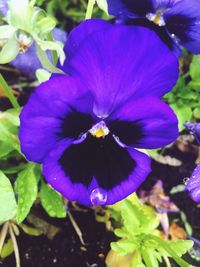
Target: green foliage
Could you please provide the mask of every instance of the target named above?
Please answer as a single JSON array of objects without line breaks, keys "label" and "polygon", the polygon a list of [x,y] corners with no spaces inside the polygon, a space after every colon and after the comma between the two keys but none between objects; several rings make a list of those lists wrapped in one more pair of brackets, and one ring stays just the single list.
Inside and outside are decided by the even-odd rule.
[{"label": "green foliage", "polygon": [[198,55],[194,55],[191,63],[189,69],[188,73],[185,74],[181,76],[180,77],[176,85],[170,93],[169,93],[165,96],[165,100],[168,102],[175,112],[178,118],[179,122],[179,129],[181,132],[184,128],[183,124],[187,121],[191,121],[193,119],[200,119],[199,95],[200,91],[200,56]]},{"label": "green foliage", "polygon": [[18,196],[17,218],[17,222],[20,223],[25,219],[29,212],[35,200],[36,200],[38,188],[37,190],[37,181],[35,175],[34,168],[34,164],[27,164],[27,167],[18,174],[17,179],[15,183],[15,190]]},{"label": "green foliage", "polygon": [[[0,40],[2,44],[2,48],[0,52],[0,63],[3,64],[11,62],[20,52],[24,52],[35,42],[37,46],[37,52],[39,49],[40,53],[46,55],[45,51],[50,50],[56,52],[60,59],[61,65],[65,59],[65,55],[63,50],[63,46],[61,43],[50,38],[52,30],[56,27],[56,20],[54,17],[50,16],[43,10],[39,8],[34,6],[35,1],[23,0],[9,0],[9,11],[5,19],[6,25],[0,26]],[[53,72],[61,72],[46,58],[47,63],[45,67],[52,64],[51,69],[53,68]],[[42,55],[38,58],[41,60]],[[41,61],[42,65],[45,63]]]},{"label": "green foliage", "polygon": [[65,209],[62,196],[54,190],[49,186],[43,182],[41,188],[40,193],[40,197],[41,203],[43,207],[50,217],[65,218],[66,216],[66,209]]},{"label": "green foliage", "polygon": [[17,206],[15,198],[15,195],[11,184],[8,178],[4,175],[2,171],[0,171],[0,224],[1,224],[7,221],[15,218],[17,210]]},{"label": "green foliage", "polygon": [[13,151],[18,151],[16,152],[20,153],[20,149],[18,137],[19,116],[20,109],[11,109],[4,112],[0,112],[0,148],[1,146],[0,155],[0,159],[6,159],[9,154]]},{"label": "green foliage", "polygon": [[111,248],[115,251],[121,256],[132,255],[132,266],[136,267],[140,267],[144,266],[149,267],[158,267],[161,262],[168,257],[173,258],[179,266],[183,267],[187,267],[190,265],[188,263],[181,259],[181,256],[187,252],[192,246],[193,242],[189,240],[182,240],[178,241],[164,240],[160,238],[159,233],[160,233],[157,229],[159,225],[159,220],[156,214],[153,209],[147,206],[142,204],[135,198],[132,202],[129,200],[124,200],[121,205],[122,227],[115,230],[115,234],[121,239],[119,241],[111,243]]}]

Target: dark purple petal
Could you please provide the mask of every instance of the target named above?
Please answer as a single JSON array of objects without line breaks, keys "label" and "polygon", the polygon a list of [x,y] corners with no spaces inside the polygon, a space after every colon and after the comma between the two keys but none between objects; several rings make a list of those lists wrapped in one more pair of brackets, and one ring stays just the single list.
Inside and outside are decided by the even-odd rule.
[{"label": "dark purple petal", "polygon": [[187,121],[184,125],[190,132],[195,138],[199,145],[200,145],[200,123],[193,123],[195,124],[188,122]]},{"label": "dark purple petal", "polygon": [[189,193],[190,197],[195,201],[199,203],[200,203],[200,163],[199,163],[192,174],[192,175],[187,183],[186,188],[186,189]]},{"label": "dark purple petal", "polygon": [[[115,152],[112,156],[105,153],[104,157],[99,158],[99,164],[97,161],[93,167],[94,160],[91,158],[99,156],[96,153],[89,155],[92,151],[85,151],[86,155],[82,154],[80,144],[72,146],[70,141],[66,141],[50,152],[43,165],[43,173],[47,181],[50,185],[64,196],[71,201],[76,201],[84,205],[92,206],[92,204],[101,205],[110,205],[126,197],[130,194],[134,192],[145,179],[150,171],[150,161],[149,157],[142,153],[131,148],[125,149],[119,147],[117,143],[115,144],[119,149],[115,148]],[[119,182],[117,178],[119,176],[119,172],[122,173],[126,172],[127,164],[123,164],[126,157],[122,156],[121,160],[119,165],[119,160],[122,154],[120,153],[126,153],[129,158],[129,161],[134,163],[132,171],[128,172]],[[70,154],[73,159],[73,155],[78,157],[78,163],[76,160],[68,162],[68,165],[63,165],[60,159],[64,156],[66,156],[68,160]],[[90,177],[84,175],[85,174],[92,170],[96,171],[97,177],[91,173]],[[101,168],[98,174],[95,168],[97,163]],[[73,146],[77,146],[74,153],[72,152]],[[84,177],[80,178],[81,172]],[[81,180],[85,177],[85,181]],[[87,162],[89,158],[91,161]],[[75,172],[75,177],[73,174]]]},{"label": "dark purple petal", "polygon": [[[21,149],[28,159],[39,163],[43,161],[44,157],[49,153],[51,149],[55,147],[57,142],[61,139],[65,137],[65,135],[61,136],[63,131],[65,132],[66,124],[65,117],[66,119],[67,114],[71,113],[72,107],[75,108],[77,107],[79,111],[83,110],[86,114],[91,108],[90,97],[80,85],[73,79],[64,75],[60,75],[40,85],[31,96],[27,104],[23,109],[20,118],[21,123],[20,128],[19,136],[21,143]],[[80,120],[74,123],[80,124]],[[75,131],[74,125],[73,123],[73,130]],[[68,137],[72,137],[69,134]],[[63,130],[62,125],[65,129]]]},{"label": "dark purple petal", "polygon": [[[143,97],[147,94],[150,96],[162,96],[170,90],[176,82],[178,75],[178,61],[176,57],[161,41],[154,32],[146,28],[133,26],[128,27],[120,25],[115,25],[106,30],[100,30],[89,36],[82,43],[74,56],[68,63],[68,72],[75,77],[80,79],[85,86],[91,91],[95,98],[94,109],[95,114],[100,117],[106,117],[119,105],[128,99],[132,98],[137,99]],[[89,22],[93,25],[93,19]]]},{"label": "dark purple petal", "polygon": [[138,148],[142,148],[149,149],[158,148],[166,145],[174,141],[178,136],[178,122],[176,117],[173,111],[169,106],[159,99],[153,98],[144,98],[137,101],[130,101],[125,103],[121,108],[111,115],[110,119],[111,121],[109,125],[112,133],[118,136],[121,142],[127,145],[131,145]]},{"label": "dark purple petal", "polygon": [[[15,67],[19,69],[23,74],[33,79],[35,78],[35,71],[40,68],[42,68],[42,66],[36,54],[36,47],[34,42],[25,53],[18,54],[18,55],[10,64]],[[66,42],[67,38],[67,33],[64,31],[57,28],[56,27],[53,31],[53,35],[54,39],[59,41],[63,43],[63,44]],[[49,51],[47,53],[49,59],[51,59],[51,52]]]},{"label": "dark purple petal", "polygon": [[108,4],[108,10],[109,14],[116,16],[131,18],[140,17],[145,17],[147,13],[152,12],[153,8],[153,1],[149,0],[107,0]]},{"label": "dark purple petal", "polygon": [[191,52],[196,54],[200,53],[200,1],[192,0],[183,0],[181,1],[177,1],[177,2],[171,9],[167,10],[164,16],[166,22],[166,26],[170,34],[174,34],[177,39],[177,41]]}]

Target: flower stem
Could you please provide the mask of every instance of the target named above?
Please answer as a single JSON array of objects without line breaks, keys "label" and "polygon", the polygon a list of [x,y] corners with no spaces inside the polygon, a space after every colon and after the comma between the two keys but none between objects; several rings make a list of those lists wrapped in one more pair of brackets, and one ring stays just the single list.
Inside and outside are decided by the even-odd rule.
[{"label": "flower stem", "polygon": [[9,99],[11,103],[14,108],[20,108],[20,106],[15,97],[12,91],[12,90],[7,83],[1,74],[0,75],[0,87],[2,87],[2,88]]},{"label": "flower stem", "polygon": [[89,0],[88,2],[86,14],[85,19],[91,19],[92,15],[95,2],[95,0]]},{"label": "flower stem", "polygon": [[0,233],[0,255],[5,241],[9,226],[9,222],[6,222],[3,226]]},{"label": "flower stem", "polygon": [[9,227],[9,231],[10,235],[13,245],[14,251],[16,262],[16,267],[20,267],[20,259],[18,246],[16,238],[12,228],[12,226],[10,223]]},{"label": "flower stem", "polygon": [[[52,50],[51,49],[51,54],[53,63],[55,67],[56,67],[58,60],[58,56],[56,51]],[[54,41],[52,34],[53,33],[49,33],[48,36],[48,40],[50,41]]]}]

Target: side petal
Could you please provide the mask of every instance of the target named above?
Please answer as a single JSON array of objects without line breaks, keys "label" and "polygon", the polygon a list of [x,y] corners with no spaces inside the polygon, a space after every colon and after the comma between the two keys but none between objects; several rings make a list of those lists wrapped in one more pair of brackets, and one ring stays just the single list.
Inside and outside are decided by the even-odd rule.
[{"label": "side petal", "polygon": [[200,2],[195,0],[184,0],[182,1],[177,1],[177,3],[170,9],[164,15],[166,23],[166,26],[170,34],[172,34],[176,36],[177,41],[191,52],[195,54],[196,54],[200,53]]},{"label": "side petal", "polygon": [[[95,32],[83,41],[76,53],[68,63],[68,68],[71,75],[80,79],[92,93],[95,99],[94,111],[97,116],[102,117],[107,117],[119,104],[133,97],[134,99],[143,97],[147,95],[160,97],[169,91],[177,81],[178,75],[178,61],[175,55],[167,48],[153,31],[142,27],[133,26],[114,25],[106,31],[103,30]],[[93,24],[92,19],[89,23]]]},{"label": "side petal", "polygon": [[186,189],[189,193],[191,198],[195,201],[199,203],[200,203],[200,163],[199,163],[192,174],[192,175],[188,182],[187,181]]},{"label": "side petal", "polygon": [[[87,113],[89,106],[91,110],[90,97],[82,88],[82,87],[77,84],[75,80],[64,75],[60,75],[40,85],[31,96],[28,102],[23,109],[20,116],[20,127],[19,136],[22,151],[29,160],[41,163],[46,155],[62,137],[60,134],[63,130],[61,129],[63,125],[65,116],[70,113],[72,109],[71,107],[76,108],[80,111],[83,110]],[[81,123],[76,121],[74,124]]]},{"label": "side petal", "polygon": [[139,0],[141,1],[135,0],[107,0],[108,4],[108,13],[115,16],[126,17],[126,18],[145,17],[146,13],[152,12],[153,6],[153,1],[151,0]]},{"label": "side petal", "polygon": [[170,107],[162,101],[158,99],[154,98],[146,98],[141,100],[135,101],[129,101],[118,110],[111,115],[110,119],[109,128],[113,134],[117,136],[120,140],[124,144],[133,146],[138,148],[142,148],[149,149],[158,148],[166,145],[174,141],[178,136],[178,122],[176,117],[174,113]]},{"label": "side petal", "polygon": [[[43,173],[48,183],[70,201],[76,201],[81,204],[85,205],[90,206],[95,203],[97,205],[110,205],[116,202],[121,200],[126,197],[137,189],[146,178],[151,170],[150,165],[150,158],[144,154],[136,150],[129,148],[126,152],[134,163],[134,167],[132,171],[127,177],[124,177],[122,181],[118,183],[115,181],[111,181],[116,185],[111,188],[107,189],[100,186],[99,181],[95,176],[87,186],[84,181],[79,183],[75,182],[66,174],[61,165],[59,160],[65,152],[69,149],[71,145],[69,141],[66,141],[64,145],[64,143],[59,146],[48,155],[44,162],[43,167]],[[122,163],[121,165],[115,163],[115,168],[117,165],[117,169],[110,169],[113,173],[113,174],[123,170],[124,167]],[[104,195],[104,200],[103,203],[100,195],[100,198],[93,202],[92,198],[96,192]],[[78,169],[83,167],[83,165],[79,165],[77,162],[73,162],[73,166],[77,164],[76,168]],[[83,163],[89,165],[91,162],[86,162],[82,157]],[[113,166],[107,166],[108,169]],[[85,177],[86,181],[89,177]],[[113,155],[108,155],[111,157]],[[109,161],[106,163],[109,164]],[[104,183],[106,184],[105,180]]]}]

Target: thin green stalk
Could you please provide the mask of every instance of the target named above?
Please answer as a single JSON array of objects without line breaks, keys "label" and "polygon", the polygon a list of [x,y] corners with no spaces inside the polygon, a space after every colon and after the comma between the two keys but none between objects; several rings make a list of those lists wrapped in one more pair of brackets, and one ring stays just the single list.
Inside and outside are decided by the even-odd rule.
[{"label": "thin green stalk", "polygon": [[9,226],[9,222],[6,222],[3,226],[0,233],[0,255],[5,241]]},{"label": "thin green stalk", "polygon": [[0,87],[2,87],[2,88],[9,99],[11,103],[14,108],[20,108],[20,106],[12,91],[12,90],[7,83],[1,74],[0,75]]},{"label": "thin green stalk", "polygon": [[[58,56],[56,51],[52,50],[51,49],[51,54],[54,66],[56,66],[58,61]],[[48,40],[50,41],[54,41],[52,34],[53,33],[49,33],[48,36]]]},{"label": "thin green stalk", "polygon": [[95,4],[95,0],[89,0],[88,2],[86,14],[85,19],[91,19],[93,11],[94,6]]},{"label": "thin green stalk", "polygon": [[9,231],[10,235],[13,245],[14,251],[16,262],[16,267],[20,267],[20,258],[18,246],[16,238],[14,232],[12,228],[12,226],[10,223],[9,227]]}]

